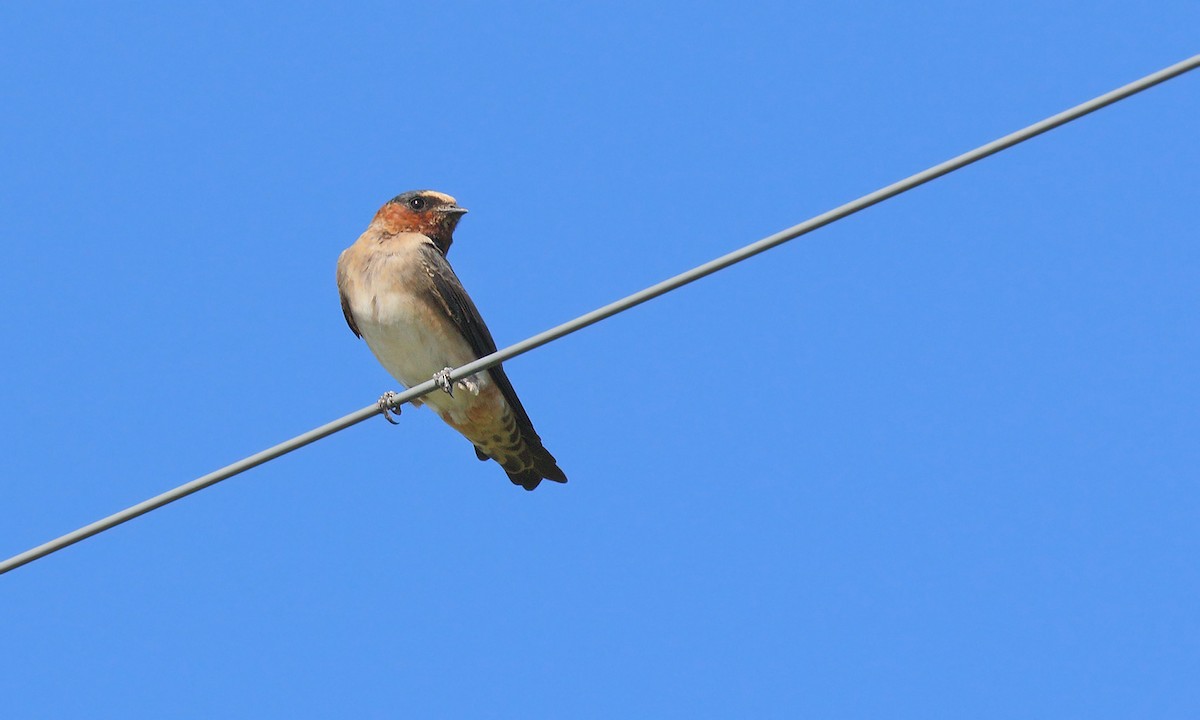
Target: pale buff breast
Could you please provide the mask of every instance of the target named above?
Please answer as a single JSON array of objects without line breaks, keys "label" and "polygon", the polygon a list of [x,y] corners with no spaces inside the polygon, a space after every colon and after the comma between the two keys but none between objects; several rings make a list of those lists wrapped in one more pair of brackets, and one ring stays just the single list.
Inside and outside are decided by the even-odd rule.
[{"label": "pale buff breast", "polygon": [[[390,374],[407,387],[418,385],[446,367],[458,367],[475,359],[474,353],[449,319],[436,311],[425,299],[430,281],[418,257],[421,244],[430,242],[423,235],[399,234],[381,242],[365,235],[343,255],[343,288],[359,331],[376,358]],[[422,399],[453,425],[473,425],[481,412],[487,414],[500,394],[493,391],[490,375],[485,372],[472,376],[472,383],[456,388],[454,398],[439,390]]]}]

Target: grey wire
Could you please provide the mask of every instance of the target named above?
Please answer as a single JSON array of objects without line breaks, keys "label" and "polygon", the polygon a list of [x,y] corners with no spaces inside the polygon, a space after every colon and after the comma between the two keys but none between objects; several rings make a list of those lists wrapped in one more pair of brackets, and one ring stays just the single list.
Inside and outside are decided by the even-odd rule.
[{"label": "grey wire", "polygon": [[[916,187],[1196,68],[1200,66],[1200,54],[1178,63],[890,185],[834,209],[536,335],[453,370],[450,374],[451,381],[460,380],[652,299]],[[2,574],[264,463],[385,412],[384,405],[377,402],[357,411],[55,539],[12,557],[0,564]],[[400,393],[392,394],[386,406],[397,412],[401,405],[436,390],[438,386],[432,379]]]}]

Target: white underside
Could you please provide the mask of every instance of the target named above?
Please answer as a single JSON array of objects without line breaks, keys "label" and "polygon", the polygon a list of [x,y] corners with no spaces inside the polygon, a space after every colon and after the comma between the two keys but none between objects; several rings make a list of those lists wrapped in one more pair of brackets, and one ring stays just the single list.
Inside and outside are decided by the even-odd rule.
[{"label": "white underside", "polygon": [[[364,286],[362,297],[351,299],[356,323],[363,338],[380,363],[396,379],[408,388],[423,383],[445,368],[456,368],[475,359],[468,343],[459,335],[448,318],[442,323],[429,323],[429,308],[411,293],[399,291],[394,286],[386,288]],[[441,415],[448,415],[461,423],[470,403],[492,379],[486,371],[457,384],[453,398],[440,389],[425,396],[422,401],[431,406]]]}]

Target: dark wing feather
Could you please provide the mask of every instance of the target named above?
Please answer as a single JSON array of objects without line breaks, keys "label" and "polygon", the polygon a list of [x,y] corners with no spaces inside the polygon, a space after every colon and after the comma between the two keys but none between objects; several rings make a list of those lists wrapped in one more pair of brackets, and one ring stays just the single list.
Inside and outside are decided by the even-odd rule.
[{"label": "dark wing feather", "polygon": [[346,322],[356,337],[361,338],[361,334],[355,323],[347,296],[343,289],[344,279],[343,260],[345,253],[339,260],[337,271],[337,282],[339,293],[341,306]]},{"label": "dark wing feather", "polygon": [[357,337],[361,338],[361,334],[356,325],[352,316],[347,298],[344,294],[341,294],[341,305],[347,324],[354,334]]},{"label": "dark wing feather", "polygon": [[[466,340],[477,358],[496,352],[497,346],[478,310],[441,252],[431,243],[422,248],[422,262],[432,281],[433,302],[448,313],[457,329]],[[565,476],[552,457],[544,447],[502,366],[496,365],[488,370],[493,381],[501,392],[513,413],[522,437],[542,458],[537,468],[546,478],[560,482],[566,482]],[[480,459],[487,459],[477,450]],[[536,486],[538,477],[532,484]]]},{"label": "dark wing feather", "polygon": [[[496,352],[497,347],[493,338],[474,303],[468,295],[451,267],[439,250],[431,244],[423,248],[422,260],[432,279],[436,304],[446,310],[451,317],[456,327],[471,347],[477,358]],[[498,364],[488,371],[515,413],[520,424],[532,432],[532,424],[502,367]]]}]

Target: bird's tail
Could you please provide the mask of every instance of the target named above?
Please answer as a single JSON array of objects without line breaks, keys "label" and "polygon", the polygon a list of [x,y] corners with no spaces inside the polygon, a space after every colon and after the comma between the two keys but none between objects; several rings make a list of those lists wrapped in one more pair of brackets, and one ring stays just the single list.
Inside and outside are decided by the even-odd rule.
[{"label": "bird's tail", "polygon": [[496,423],[485,432],[471,438],[478,458],[484,461],[491,459],[499,463],[505,471],[511,482],[531,491],[544,479],[562,483],[568,482],[565,474],[558,466],[556,460],[543,445],[540,438],[529,423],[522,421],[508,408]]}]

